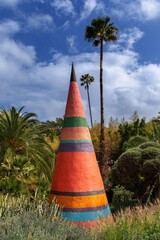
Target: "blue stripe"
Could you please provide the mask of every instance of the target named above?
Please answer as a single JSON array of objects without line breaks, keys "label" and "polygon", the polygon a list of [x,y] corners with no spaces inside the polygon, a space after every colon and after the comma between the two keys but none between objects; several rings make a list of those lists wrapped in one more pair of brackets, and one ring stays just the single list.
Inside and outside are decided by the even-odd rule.
[{"label": "blue stripe", "polygon": [[111,215],[111,212],[109,207],[106,208],[102,210],[99,210],[95,212],[63,212],[63,218],[64,218],[72,222],[84,222],[88,221],[97,220],[105,218],[110,215]]},{"label": "blue stripe", "polygon": [[94,152],[94,150],[93,146],[91,142],[90,143],[88,142],[80,142],[78,143],[60,143],[58,152]]}]

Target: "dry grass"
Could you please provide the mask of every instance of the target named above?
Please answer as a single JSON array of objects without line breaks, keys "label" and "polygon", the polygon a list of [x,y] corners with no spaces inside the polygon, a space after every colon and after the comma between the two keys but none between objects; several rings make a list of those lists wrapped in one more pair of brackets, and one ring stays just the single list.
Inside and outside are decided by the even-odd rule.
[{"label": "dry grass", "polygon": [[105,229],[101,229],[101,238],[103,239],[120,240],[145,240],[143,239],[150,240],[160,240],[160,201],[158,201],[154,204],[151,204],[147,206],[143,207],[141,206],[137,206],[131,209],[129,207],[124,210],[120,211],[116,214],[114,216],[114,222],[111,224],[106,224]]},{"label": "dry grass", "polygon": [[91,231],[73,225],[69,225],[62,217],[62,212],[54,202],[49,206],[45,200],[36,198],[33,202],[23,197],[17,198],[6,196],[0,196],[0,239],[3,240],[63,240],[78,240],[76,239],[83,240],[160,240],[160,200],[155,204],[151,204],[145,207],[137,206],[132,209],[128,208],[115,214],[113,223],[107,223],[103,226],[100,226],[98,230],[91,229]]}]

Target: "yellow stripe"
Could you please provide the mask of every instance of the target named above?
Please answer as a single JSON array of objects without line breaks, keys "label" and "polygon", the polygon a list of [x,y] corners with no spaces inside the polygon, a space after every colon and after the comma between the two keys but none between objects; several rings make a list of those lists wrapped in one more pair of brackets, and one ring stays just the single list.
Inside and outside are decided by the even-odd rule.
[{"label": "yellow stripe", "polygon": [[96,207],[104,205],[108,203],[105,192],[104,193],[99,195],[81,196],[58,196],[50,194],[49,198],[49,202],[51,202],[54,198],[56,199],[56,203],[61,207],[70,208],[83,208],[92,207]]}]

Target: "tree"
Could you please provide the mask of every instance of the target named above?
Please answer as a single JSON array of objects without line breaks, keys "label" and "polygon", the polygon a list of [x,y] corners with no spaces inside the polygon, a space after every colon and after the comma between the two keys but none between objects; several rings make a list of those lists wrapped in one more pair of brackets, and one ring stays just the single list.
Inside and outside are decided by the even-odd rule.
[{"label": "tree", "polygon": [[41,131],[47,138],[50,142],[53,142],[55,138],[56,136],[56,138],[60,138],[61,131],[63,124],[63,118],[56,118],[56,120],[55,121],[51,121],[41,122],[40,126],[41,130]]},{"label": "tree", "polygon": [[51,179],[52,175],[52,171],[54,159],[54,153],[52,148],[47,142],[41,133],[38,120],[36,118],[36,114],[23,112],[22,113],[23,107],[17,111],[13,106],[8,112],[4,107],[0,114],[0,163],[1,163],[0,167],[4,166],[4,164],[8,164],[14,167],[15,164],[17,164],[17,158],[20,163],[25,162],[30,163],[36,167],[38,175],[45,175],[47,179]]},{"label": "tree", "polygon": [[107,146],[110,158],[111,158],[111,163],[108,163],[110,164],[108,165],[113,164],[114,161],[120,156],[121,152],[120,146],[121,142],[121,138],[118,127],[118,123],[117,120],[113,120],[113,118],[110,118],[110,120],[108,128],[106,130],[105,139],[106,137]]},{"label": "tree", "polygon": [[106,17],[102,18],[92,19],[91,24],[91,26],[87,26],[85,32],[85,39],[89,41],[89,42],[93,42],[93,45],[96,47],[100,45],[100,101],[101,117],[101,121],[100,140],[100,154],[99,159],[100,167],[101,167],[105,164],[106,160],[105,157],[106,153],[105,142],[104,121],[104,113],[103,94],[103,48],[104,42],[116,41],[117,37],[116,36],[118,29],[114,26],[112,22],[110,22],[110,18],[109,17]]},{"label": "tree", "polygon": [[[137,136],[139,140],[142,139],[141,143],[142,141],[143,143],[143,138],[145,141],[145,138],[149,141],[148,137],[149,138],[147,131],[146,126],[145,118],[140,119],[136,111],[135,111],[133,115],[131,117],[131,122],[128,122],[124,120],[119,124],[119,131],[121,138],[121,142],[120,146],[121,150],[121,154],[125,149],[126,151],[126,146],[128,146],[128,145],[129,140],[130,142],[130,145],[132,145],[132,139],[131,142],[130,139],[131,138],[133,138],[134,146],[135,146],[136,142],[136,138],[134,142],[134,137],[135,137]],[[138,140],[137,144],[139,142]]]},{"label": "tree", "polygon": [[94,77],[88,74],[84,74],[86,75],[82,75],[80,79],[81,83],[81,86],[85,86],[84,87],[87,91],[88,100],[89,110],[90,115],[91,127],[93,127],[92,113],[91,110],[90,96],[89,91],[89,86],[93,81],[94,83]]},{"label": "tree", "polygon": [[63,125],[63,118],[56,118],[56,120],[55,121],[51,121],[41,122],[40,124],[41,132],[44,136],[47,141],[51,146],[55,153],[57,153],[60,141],[61,130]]}]

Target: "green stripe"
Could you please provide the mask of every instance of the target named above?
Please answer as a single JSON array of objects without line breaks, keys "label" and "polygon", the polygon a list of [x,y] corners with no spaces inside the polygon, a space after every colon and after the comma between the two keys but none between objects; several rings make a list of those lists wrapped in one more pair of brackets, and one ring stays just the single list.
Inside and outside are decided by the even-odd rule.
[{"label": "green stripe", "polygon": [[92,143],[92,141],[90,140],[61,140],[60,143]]},{"label": "green stripe", "polygon": [[67,127],[88,127],[87,120],[86,122],[86,118],[78,117],[67,117],[69,118],[64,118],[63,126],[64,128]]}]

